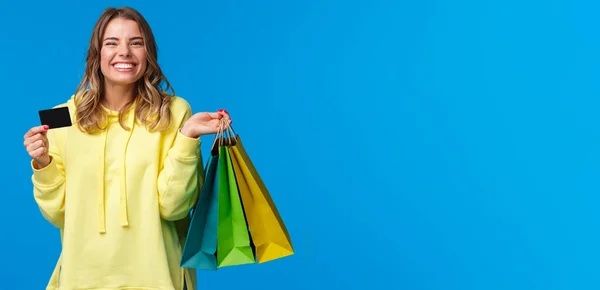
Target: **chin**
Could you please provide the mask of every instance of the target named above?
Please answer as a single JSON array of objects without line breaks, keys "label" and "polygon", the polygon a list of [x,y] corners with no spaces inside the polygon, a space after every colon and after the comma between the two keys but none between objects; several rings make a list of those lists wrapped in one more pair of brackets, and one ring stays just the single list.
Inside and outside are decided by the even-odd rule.
[{"label": "chin", "polygon": [[143,76],[135,76],[137,77],[131,76],[114,76],[107,79],[110,83],[111,83],[119,85],[132,85],[136,83],[143,78],[141,77]]}]

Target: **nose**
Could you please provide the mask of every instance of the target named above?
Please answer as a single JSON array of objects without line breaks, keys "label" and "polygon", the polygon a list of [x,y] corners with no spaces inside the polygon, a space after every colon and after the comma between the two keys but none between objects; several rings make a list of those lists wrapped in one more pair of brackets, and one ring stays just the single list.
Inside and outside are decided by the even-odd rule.
[{"label": "nose", "polygon": [[131,56],[130,49],[131,48],[127,45],[120,45],[119,48],[118,52],[119,56],[123,57],[127,57]]}]

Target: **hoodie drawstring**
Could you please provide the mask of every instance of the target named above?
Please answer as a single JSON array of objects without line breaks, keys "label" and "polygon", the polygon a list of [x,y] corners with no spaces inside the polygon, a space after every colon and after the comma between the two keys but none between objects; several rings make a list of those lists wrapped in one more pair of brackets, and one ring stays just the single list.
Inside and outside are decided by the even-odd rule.
[{"label": "hoodie drawstring", "polygon": [[99,217],[98,215],[99,227],[100,233],[106,233],[105,214],[105,196],[104,192],[105,190],[104,186],[105,178],[105,154],[107,138],[107,134],[106,130],[102,130],[101,134],[103,145],[99,159],[100,167],[98,185],[98,197],[99,207],[98,211]]},{"label": "hoodie drawstring", "polygon": [[[125,227],[129,226],[128,213],[128,207],[126,179],[126,165],[128,145],[135,127],[135,114],[133,108],[130,108],[130,111],[126,113],[126,124],[130,129],[126,140],[122,158],[122,170],[120,184],[120,216],[121,226]],[[100,166],[98,198],[99,206],[98,221],[99,219],[99,233],[106,233],[105,198],[105,159],[107,139],[107,130],[102,130],[101,134],[103,145],[103,150],[100,151]]]},{"label": "hoodie drawstring", "polygon": [[128,146],[135,126],[134,117],[134,111],[128,113],[128,121],[127,123],[130,127],[129,133],[127,137],[123,154],[123,167],[122,178],[120,186],[120,199],[121,224],[124,228],[129,225],[128,216],[127,196],[127,192],[126,181],[127,183],[126,174],[126,159]]}]

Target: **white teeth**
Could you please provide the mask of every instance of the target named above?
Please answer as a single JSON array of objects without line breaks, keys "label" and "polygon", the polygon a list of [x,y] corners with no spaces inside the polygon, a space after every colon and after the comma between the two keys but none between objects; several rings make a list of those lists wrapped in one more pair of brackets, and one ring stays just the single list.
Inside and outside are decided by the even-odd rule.
[{"label": "white teeth", "polygon": [[114,65],[115,68],[123,68],[121,69],[133,68],[134,66],[133,64],[119,63]]}]

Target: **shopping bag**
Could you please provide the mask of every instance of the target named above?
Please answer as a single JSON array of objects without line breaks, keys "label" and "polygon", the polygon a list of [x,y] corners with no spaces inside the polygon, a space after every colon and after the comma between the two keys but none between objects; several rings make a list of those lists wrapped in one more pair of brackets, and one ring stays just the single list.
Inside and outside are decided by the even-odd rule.
[{"label": "shopping bag", "polygon": [[192,216],[188,230],[186,241],[183,248],[180,266],[184,268],[193,268],[207,270],[217,270],[216,258],[217,236],[218,208],[217,187],[214,185],[217,179],[219,156],[211,154],[207,162],[204,179],[199,196],[198,200],[192,212]]},{"label": "shopping bag", "polygon": [[236,138],[229,147],[229,151],[239,190],[248,222],[250,232],[255,250],[257,262],[262,263],[288,256],[294,254],[294,252],[289,233],[265,185],[253,164],[242,143],[240,136],[230,127],[231,134]]},{"label": "shopping bag", "polygon": [[228,150],[229,144],[220,144],[219,149],[218,184],[219,189],[218,194],[218,205],[219,211],[218,230],[217,263],[218,267],[232,266],[255,263],[255,258],[245,217],[234,172]]}]

